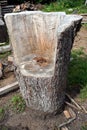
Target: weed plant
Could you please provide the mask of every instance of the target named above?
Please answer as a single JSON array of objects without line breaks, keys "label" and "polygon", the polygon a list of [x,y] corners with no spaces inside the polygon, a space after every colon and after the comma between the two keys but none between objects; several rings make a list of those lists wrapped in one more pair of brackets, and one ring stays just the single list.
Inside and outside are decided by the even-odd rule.
[{"label": "weed plant", "polygon": [[11,101],[11,105],[14,112],[19,113],[24,111],[25,109],[25,102],[21,96],[17,95],[16,95],[12,97]]}]

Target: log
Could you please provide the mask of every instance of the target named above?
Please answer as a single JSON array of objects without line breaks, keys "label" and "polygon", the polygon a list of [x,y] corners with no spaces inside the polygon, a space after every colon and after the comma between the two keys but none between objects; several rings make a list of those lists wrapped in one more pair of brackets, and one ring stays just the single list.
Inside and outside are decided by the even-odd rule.
[{"label": "log", "polygon": [[26,102],[27,106],[37,112],[37,116],[39,112],[40,113],[47,115],[53,115],[59,113],[63,106],[65,97],[65,92],[68,68],[69,58],[70,60],[70,54],[74,39],[76,33],[80,27],[81,19],[82,21],[82,16],[74,15],[67,15],[63,12],[59,12],[47,13],[39,11],[29,12],[24,12],[7,14],[5,15],[5,19],[9,34],[10,40],[12,44],[14,55],[14,61],[16,68],[15,70],[16,74],[20,87],[21,92]]},{"label": "log", "polygon": [[10,51],[11,51],[11,46],[9,45],[5,45],[7,46],[1,46],[0,49],[0,53],[4,53]]},{"label": "log", "polygon": [[19,82],[14,82],[14,83],[7,85],[1,88],[0,89],[0,96],[2,96],[2,95],[14,90],[18,88],[19,88],[18,83]]}]

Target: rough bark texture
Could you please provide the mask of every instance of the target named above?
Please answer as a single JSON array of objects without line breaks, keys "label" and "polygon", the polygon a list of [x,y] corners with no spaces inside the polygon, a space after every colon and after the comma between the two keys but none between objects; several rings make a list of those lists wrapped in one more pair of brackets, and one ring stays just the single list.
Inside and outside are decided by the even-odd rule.
[{"label": "rough bark texture", "polygon": [[[18,79],[20,87],[20,89],[28,107],[37,111],[42,114],[55,114],[60,111],[63,105],[65,96],[65,92],[67,77],[68,64],[69,62],[71,49],[73,44],[74,37],[77,31],[80,27],[80,25],[82,17],[81,16],[67,15],[63,14],[65,13],[56,13],[30,12],[24,12],[26,13],[9,14],[5,16],[5,20],[8,28],[9,34],[13,48],[15,61],[17,79]],[[25,73],[24,68],[21,68],[19,64],[23,62],[23,56],[29,55],[34,52],[35,56],[37,56],[37,52],[38,51],[32,52],[32,48],[30,43],[28,42],[32,41],[32,44],[37,46],[36,49],[37,50],[37,47],[43,51],[43,49],[39,47],[42,45],[42,38],[44,39],[45,43],[49,45],[49,49],[43,52],[45,59],[48,55],[47,51],[49,52],[50,48],[51,45],[52,47],[50,52],[51,58],[50,56],[51,61],[47,70],[43,68],[46,68],[46,66],[42,67],[40,65],[39,69],[43,69],[43,71],[47,71],[39,74],[39,70],[34,73],[30,71]],[[30,29],[27,33],[26,26],[23,23],[23,19],[25,16],[25,23],[27,23],[27,28]],[[22,35],[22,39],[20,42],[21,36],[20,30],[26,30]],[[47,73],[48,69],[51,68],[52,73]],[[32,34],[31,39],[29,39],[28,35]],[[32,26],[32,22],[36,22],[33,25],[33,27]],[[36,29],[39,24],[40,28]],[[20,20],[21,18],[20,23],[16,23]],[[39,52],[38,55],[42,56]],[[19,49],[18,46],[22,46]],[[27,42],[28,41],[26,39],[31,40]],[[20,53],[20,49],[22,49],[21,51]],[[43,19],[40,18],[44,17],[43,18]],[[32,27],[33,28],[33,32],[32,29]],[[17,26],[22,26],[20,27]]]}]

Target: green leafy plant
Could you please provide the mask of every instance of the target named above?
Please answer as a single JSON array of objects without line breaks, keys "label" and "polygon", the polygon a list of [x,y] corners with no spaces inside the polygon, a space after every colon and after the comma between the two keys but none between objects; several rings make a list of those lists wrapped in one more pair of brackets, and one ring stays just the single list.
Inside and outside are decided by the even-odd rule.
[{"label": "green leafy plant", "polygon": [[12,109],[17,113],[23,112],[25,109],[25,103],[22,97],[18,95],[16,95],[12,97],[11,102]]},{"label": "green leafy plant", "polygon": [[[85,6],[84,2],[85,4],[85,0],[78,0],[80,1],[76,0],[77,1],[73,0],[72,1],[68,0],[58,0],[55,2],[50,2],[50,4],[46,4],[42,10],[47,12],[58,11],[65,11],[66,13],[70,13],[69,14],[74,12],[75,11],[79,13],[87,13],[87,6]],[[70,9],[73,11],[68,10]]]},{"label": "green leafy plant", "polygon": [[69,65],[68,78],[68,83],[69,89],[73,89],[73,86],[80,86],[80,98],[85,99],[87,98],[87,55],[84,53],[82,48],[80,48],[80,49],[72,51],[71,58],[72,56],[72,60]]}]

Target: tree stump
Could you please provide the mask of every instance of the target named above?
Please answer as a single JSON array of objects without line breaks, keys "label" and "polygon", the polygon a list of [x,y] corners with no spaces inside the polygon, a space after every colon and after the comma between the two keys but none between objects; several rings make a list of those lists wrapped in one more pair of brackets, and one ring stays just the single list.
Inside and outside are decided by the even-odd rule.
[{"label": "tree stump", "polygon": [[70,54],[73,43],[74,38],[76,33],[80,27],[80,22],[81,24],[82,17],[77,15],[67,15],[63,12],[57,12],[47,13],[39,11],[29,12],[27,11],[25,12],[6,14],[5,19],[11,43],[13,48],[14,58],[14,62],[17,69],[16,68],[16,73],[17,77],[20,87],[21,92],[25,100],[28,107],[33,110],[42,114],[51,115],[55,114],[60,111],[64,103],[65,95],[65,90],[66,86],[68,65],[70,57]]}]

